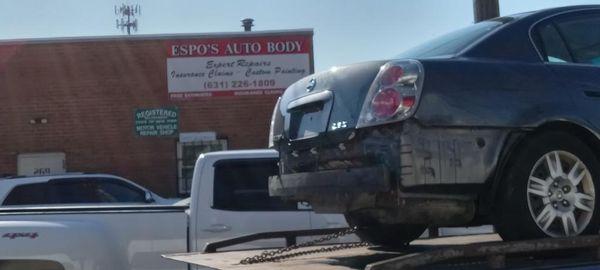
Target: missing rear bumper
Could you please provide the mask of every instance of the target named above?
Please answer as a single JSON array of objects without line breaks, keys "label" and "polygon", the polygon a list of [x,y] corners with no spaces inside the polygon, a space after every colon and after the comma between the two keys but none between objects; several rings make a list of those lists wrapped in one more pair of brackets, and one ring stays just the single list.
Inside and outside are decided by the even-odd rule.
[{"label": "missing rear bumper", "polygon": [[284,174],[280,176],[274,176],[269,179],[269,191],[271,196],[277,196],[292,197],[299,200],[305,200],[316,197],[336,195],[353,195],[361,193],[384,192],[390,190],[390,173],[383,165],[363,168],[354,168],[313,172],[289,174]]},{"label": "missing rear bumper", "polygon": [[280,176],[274,176],[269,179],[269,189],[271,196],[281,196],[300,201],[309,201],[316,212],[325,213],[341,213],[356,212],[363,216],[377,219],[381,223],[395,224],[399,223],[441,225],[454,225],[467,223],[473,219],[475,211],[474,198],[467,196],[460,196],[419,193],[402,193],[391,181],[390,172],[384,165],[369,167],[323,171],[307,173],[284,174]]}]

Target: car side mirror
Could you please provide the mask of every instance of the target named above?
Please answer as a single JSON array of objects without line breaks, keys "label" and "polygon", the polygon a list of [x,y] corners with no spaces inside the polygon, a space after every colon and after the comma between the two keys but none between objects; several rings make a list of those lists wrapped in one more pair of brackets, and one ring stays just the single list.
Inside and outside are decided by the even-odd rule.
[{"label": "car side mirror", "polygon": [[154,203],[155,201],[155,200],[150,192],[146,192],[145,195],[145,202],[148,203]]},{"label": "car side mirror", "polygon": [[301,201],[297,202],[297,209],[300,210],[312,210],[312,206],[308,202],[304,201]]}]

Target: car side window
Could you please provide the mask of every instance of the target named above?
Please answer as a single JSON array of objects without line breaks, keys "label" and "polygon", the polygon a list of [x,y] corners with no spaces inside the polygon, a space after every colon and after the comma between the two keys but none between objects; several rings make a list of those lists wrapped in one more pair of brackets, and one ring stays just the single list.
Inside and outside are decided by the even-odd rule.
[{"label": "car side window", "polygon": [[591,14],[563,17],[556,20],[555,22],[558,30],[565,40],[567,46],[571,53],[574,62],[587,64],[600,65],[600,14]]},{"label": "car side window", "polygon": [[214,183],[214,193],[213,208],[217,209],[241,211],[293,211],[298,210],[296,202],[285,201],[278,197],[270,197],[268,191],[268,177],[277,174],[277,164],[275,159],[255,160],[250,161],[248,160],[224,160],[215,164]]},{"label": "car side window", "polygon": [[129,185],[125,183],[117,182],[118,180],[107,179],[97,180],[96,192],[102,202],[123,203],[146,203],[145,195],[144,191],[134,186]]},{"label": "car side window", "polygon": [[547,22],[542,24],[537,27],[537,39],[536,43],[538,48],[544,57],[545,62],[563,63],[568,62],[572,62],[570,54],[562,38],[556,28],[552,22]]},{"label": "car side window", "polygon": [[96,191],[97,187],[96,188],[97,184],[88,178],[84,178],[80,180],[69,179],[67,180],[54,180],[50,181],[52,187],[56,193],[56,204],[70,204],[93,203],[99,203],[103,201]]},{"label": "car side window", "polygon": [[98,203],[146,203],[145,191],[129,184],[120,182],[117,180],[105,178],[88,178],[74,179],[55,179],[45,183],[27,184],[15,187],[8,195],[2,205],[23,205],[46,204],[75,204]]},{"label": "car side window", "polygon": [[36,183],[32,184],[26,184],[17,186],[11,190],[2,204],[3,206],[20,205],[48,204],[54,203],[53,197],[49,191],[47,183]]}]

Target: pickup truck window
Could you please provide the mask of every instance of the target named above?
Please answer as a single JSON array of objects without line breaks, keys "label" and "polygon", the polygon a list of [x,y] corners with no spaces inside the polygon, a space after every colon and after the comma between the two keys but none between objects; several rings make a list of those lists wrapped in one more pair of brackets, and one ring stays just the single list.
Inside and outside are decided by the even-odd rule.
[{"label": "pickup truck window", "polygon": [[277,165],[276,160],[272,159],[257,160],[255,159],[251,161],[241,160],[227,160],[221,161],[215,164],[214,194],[213,208],[225,210],[246,211],[297,211],[297,204],[293,202],[287,202],[278,197],[270,197],[268,191],[268,177],[277,174]]}]

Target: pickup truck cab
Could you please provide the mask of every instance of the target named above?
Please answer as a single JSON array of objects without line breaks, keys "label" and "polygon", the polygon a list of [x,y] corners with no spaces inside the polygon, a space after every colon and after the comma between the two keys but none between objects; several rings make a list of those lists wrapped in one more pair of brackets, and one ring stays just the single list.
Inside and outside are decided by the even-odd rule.
[{"label": "pickup truck cab", "polygon": [[[278,153],[272,150],[243,150],[239,151],[212,152],[202,155],[196,164],[191,194],[190,212],[195,214],[190,215],[190,249],[195,250],[201,250],[207,242],[256,232],[348,227],[343,215],[333,214],[315,214],[309,205],[302,203],[289,202],[276,197],[270,197],[268,191],[268,177],[277,173]],[[285,241],[273,240],[254,243],[246,247],[283,246]]]},{"label": "pickup truck cab", "polygon": [[[215,152],[201,155],[195,164],[190,206],[145,204],[121,204],[30,206],[0,208],[0,264],[10,269],[100,269],[187,269],[187,264],[162,259],[161,254],[200,251],[207,242],[246,234],[267,231],[346,227],[343,216],[314,214],[306,204],[289,203],[278,198],[269,197],[266,178],[277,172],[277,153],[272,150],[246,150]],[[284,240],[260,240],[234,248],[255,248],[283,246]]]}]

